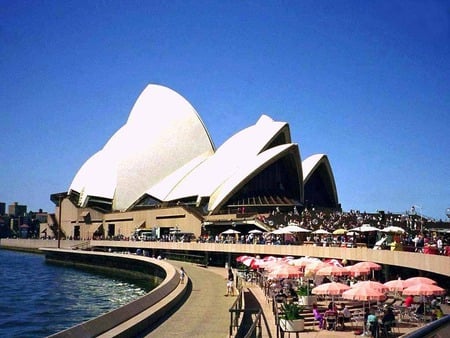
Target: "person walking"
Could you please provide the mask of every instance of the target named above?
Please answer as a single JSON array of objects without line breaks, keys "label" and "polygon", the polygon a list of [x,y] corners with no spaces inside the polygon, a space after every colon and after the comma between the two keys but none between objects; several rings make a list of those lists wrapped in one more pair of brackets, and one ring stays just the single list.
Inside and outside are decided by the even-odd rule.
[{"label": "person walking", "polygon": [[231,266],[228,270],[227,283],[227,294],[224,296],[233,296],[234,294],[234,276]]},{"label": "person walking", "polygon": [[180,283],[183,284],[184,284],[186,274],[184,269],[185,268],[181,267],[179,272],[180,276]]}]

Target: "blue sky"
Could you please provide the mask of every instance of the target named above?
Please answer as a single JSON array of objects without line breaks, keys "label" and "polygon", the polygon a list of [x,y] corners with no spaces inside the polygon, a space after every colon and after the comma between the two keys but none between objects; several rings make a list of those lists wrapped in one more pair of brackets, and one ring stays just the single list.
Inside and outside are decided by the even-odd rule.
[{"label": "blue sky", "polygon": [[327,153],[333,169],[340,201],[344,210],[355,209],[370,212],[378,210],[402,212],[414,205],[420,206],[424,215],[445,219],[445,210],[450,204],[450,1],[205,1],[37,1],[0,0],[0,140],[2,159],[0,169],[0,201],[10,204],[16,200],[35,212],[40,208],[52,212],[54,207],[49,198],[51,193],[66,191],[79,167],[93,154],[124,124],[135,101],[148,83],[162,84],[180,93],[193,105],[203,120],[217,146],[242,129],[256,122],[262,113],[290,124],[293,141],[299,144],[302,159],[317,153]]}]

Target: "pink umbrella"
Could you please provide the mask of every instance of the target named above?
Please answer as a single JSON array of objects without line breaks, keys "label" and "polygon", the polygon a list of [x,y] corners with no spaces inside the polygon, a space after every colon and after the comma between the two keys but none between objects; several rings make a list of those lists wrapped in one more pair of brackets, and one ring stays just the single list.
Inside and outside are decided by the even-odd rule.
[{"label": "pink umbrella", "polygon": [[404,295],[415,295],[419,296],[420,295],[424,296],[439,295],[445,294],[445,289],[433,284],[421,283],[417,283],[404,289],[402,293]]},{"label": "pink umbrella", "polygon": [[277,266],[278,266],[281,264],[282,264],[280,260],[268,260],[259,263],[259,267],[265,270],[270,271]]},{"label": "pink umbrella", "polygon": [[293,265],[301,267],[305,267],[309,264],[313,262],[321,262],[319,258],[311,257],[300,257],[302,258],[295,259],[290,261],[290,264]]},{"label": "pink umbrella", "polygon": [[[404,295],[413,295],[422,296],[441,295],[446,293],[446,290],[438,286],[433,284],[422,283],[418,283],[408,287],[402,291],[403,296]],[[426,298],[423,299],[424,304],[424,308],[425,310],[425,306]]]},{"label": "pink umbrella", "polygon": [[328,283],[325,283],[320,285],[316,287],[311,290],[312,294],[327,295],[340,295],[345,291],[349,290],[351,288],[347,285],[342,283],[336,282],[332,282]]},{"label": "pink umbrella", "polygon": [[381,270],[382,268],[382,266],[376,263],[368,261],[362,261],[364,262],[359,262],[353,265],[360,267],[369,268],[372,272],[372,278],[374,278],[374,271],[377,270]]},{"label": "pink umbrella", "polygon": [[389,288],[383,284],[379,282],[373,281],[360,281],[358,282],[351,287],[353,288],[364,287],[368,287],[376,290],[382,293],[389,291]]},{"label": "pink umbrella", "polygon": [[325,283],[318,286],[312,289],[311,292],[313,294],[326,295],[330,295],[332,296],[332,300],[334,303],[334,296],[336,295],[340,295],[345,291],[350,289],[351,288],[347,285],[342,283],[336,282],[331,282],[329,283]]},{"label": "pink umbrella", "polygon": [[282,264],[273,268],[271,272],[268,274],[268,278],[276,279],[281,278],[298,278],[302,276],[303,276],[303,274],[298,267],[286,264]]},{"label": "pink umbrella", "polygon": [[[381,301],[386,299],[386,297],[383,293],[376,290],[367,285],[363,286],[357,287],[356,288],[352,288],[342,293],[342,298],[347,299],[355,300],[359,300],[364,302],[373,300],[377,301]],[[363,303],[363,312],[365,312],[365,303]],[[364,333],[365,331],[365,320],[363,324],[364,326]]]},{"label": "pink umbrella", "polygon": [[339,276],[348,275],[351,273],[343,267],[341,267],[334,265],[329,265],[327,266],[321,267],[320,269],[316,271],[316,275],[319,276]]},{"label": "pink umbrella", "polygon": [[381,301],[387,298],[386,297],[385,294],[377,290],[372,288],[368,285],[361,285],[363,286],[355,287],[351,288],[343,293],[342,296],[345,299],[347,299],[365,301],[372,301],[370,300]]},{"label": "pink umbrella", "polygon": [[353,265],[360,267],[366,267],[370,269],[371,270],[381,270],[382,268],[382,266],[376,263],[368,261],[362,261],[364,262],[359,262]]},{"label": "pink umbrella", "polygon": [[353,276],[367,275],[370,273],[370,269],[366,267],[364,267],[353,265],[349,265],[351,266],[346,266],[345,269],[350,272],[350,275]]},{"label": "pink umbrella", "polygon": [[406,287],[411,286],[418,283],[431,284],[437,284],[437,282],[429,278],[425,277],[413,277],[406,279]]},{"label": "pink umbrella", "polygon": [[384,285],[388,287],[390,291],[399,292],[403,291],[407,286],[407,284],[405,280],[397,279],[396,280],[392,280],[384,283]]},{"label": "pink umbrella", "polygon": [[323,262],[319,260],[320,261],[315,261],[308,263],[305,267],[305,271],[308,271],[315,274],[321,268],[330,266],[330,264]]}]

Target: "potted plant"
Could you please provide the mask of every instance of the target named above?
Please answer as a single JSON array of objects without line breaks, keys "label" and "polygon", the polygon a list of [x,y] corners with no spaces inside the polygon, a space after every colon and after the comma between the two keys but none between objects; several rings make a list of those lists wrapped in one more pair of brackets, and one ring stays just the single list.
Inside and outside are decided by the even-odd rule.
[{"label": "potted plant", "polygon": [[304,317],[302,314],[304,307],[295,302],[285,302],[281,304],[280,322],[280,326],[283,331],[288,332],[295,332],[304,331]]},{"label": "potted plant", "polygon": [[307,284],[303,284],[298,288],[297,292],[299,303],[300,303],[305,306],[313,306],[311,305],[317,302],[317,297],[313,295],[311,295],[311,291]]}]

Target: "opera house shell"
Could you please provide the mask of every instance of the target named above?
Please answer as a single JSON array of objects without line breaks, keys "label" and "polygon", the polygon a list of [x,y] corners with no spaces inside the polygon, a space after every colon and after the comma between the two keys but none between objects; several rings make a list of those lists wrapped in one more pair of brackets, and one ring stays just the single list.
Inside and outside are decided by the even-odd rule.
[{"label": "opera house shell", "polygon": [[76,174],[68,190],[68,195],[77,208],[93,208],[107,212],[122,212],[182,204],[196,208],[204,215],[214,215],[241,208],[261,213],[277,207],[281,208],[304,207],[307,203],[318,207],[339,208],[336,186],[331,167],[326,155],[313,155],[302,162],[298,145],[292,142],[288,123],[276,121],[263,114],[256,123],[238,132],[217,149],[199,115],[190,103],[176,92],[166,87],[152,84],[147,86],[137,100],[126,122],[109,140],[106,145],[84,163]]}]

